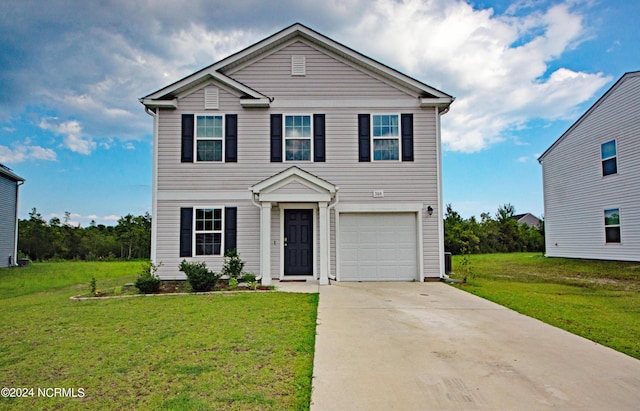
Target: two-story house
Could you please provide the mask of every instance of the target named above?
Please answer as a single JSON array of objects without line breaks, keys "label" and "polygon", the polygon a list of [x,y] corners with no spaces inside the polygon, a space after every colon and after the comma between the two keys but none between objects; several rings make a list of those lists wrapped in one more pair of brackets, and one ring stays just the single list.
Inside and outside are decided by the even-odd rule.
[{"label": "two-story house", "polygon": [[0,163],[0,267],[16,266],[17,262],[18,217],[18,202],[19,186],[24,183],[24,179],[20,177],[7,167]]},{"label": "two-story house", "polygon": [[544,198],[546,255],[552,257],[562,257],[595,259],[640,261],[640,72],[631,72],[624,75],[555,142],[538,160],[542,165]]},{"label": "two-story house", "polygon": [[245,269],[258,275],[264,285],[275,279],[318,279],[322,285],[330,281],[422,281],[426,278],[439,278],[443,272],[443,244],[440,133],[440,116],[448,111],[453,97],[361,54],[301,24],[295,24],[247,48],[140,99],[154,120],[152,261],[162,265],[157,273],[163,279],[185,279],[178,267],[181,260],[206,262],[213,270],[220,270],[225,250],[236,248],[246,263]]}]

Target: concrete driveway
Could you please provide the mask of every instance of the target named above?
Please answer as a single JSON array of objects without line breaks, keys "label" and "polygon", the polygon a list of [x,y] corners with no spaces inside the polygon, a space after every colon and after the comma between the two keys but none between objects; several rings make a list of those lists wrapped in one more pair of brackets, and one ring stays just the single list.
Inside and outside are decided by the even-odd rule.
[{"label": "concrete driveway", "polygon": [[320,288],[320,295],[311,410],[547,410],[640,410],[640,361],[441,283],[334,283]]}]

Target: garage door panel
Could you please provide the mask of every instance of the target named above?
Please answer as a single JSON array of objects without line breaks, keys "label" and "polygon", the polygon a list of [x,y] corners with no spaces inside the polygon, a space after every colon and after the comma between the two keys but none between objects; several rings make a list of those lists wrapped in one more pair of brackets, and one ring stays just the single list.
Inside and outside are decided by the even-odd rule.
[{"label": "garage door panel", "polygon": [[417,262],[417,240],[416,217],[415,213],[342,213],[340,217],[340,245],[341,249],[340,264],[342,281],[404,281],[416,279],[418,275]]}]

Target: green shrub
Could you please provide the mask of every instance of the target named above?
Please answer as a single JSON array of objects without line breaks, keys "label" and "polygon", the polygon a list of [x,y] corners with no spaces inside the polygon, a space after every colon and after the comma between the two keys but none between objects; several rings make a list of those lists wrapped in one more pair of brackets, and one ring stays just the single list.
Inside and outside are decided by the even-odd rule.
[{"label": "green shrub", "polygon": [[238,280],[235,278],[230,278],[228,283],[229,285],[229,289],[234,290],[236,290],[238,287]]},{"label": "green shrub", "polygon": [[147,294],[157,293],[160,287],[161,281],[155,274],[159,266],[155,265],[151,263],[146,263],[143,267],[140,274],[135,283],[135,287],[142,293]]},{"label": "green shrub", "polygon": [[185,273],[190,284],[194,292],[200,292],[211,291],[215,286],[217,281],[220,277],[220,274],[211,271],[206,267],[206,263],[202,262],[196,262],[190,263],[183,259],[179,266],[179,270]]},{"label": "green shrub", "polygon": [[242,276],[242,281],[247,283],[256,281],[256,275],[252,273],[244,273],[243,278]]},{"label": "green shrub", "polygon": [[235,248],[226,251],[224,255],[224,264],[221,273],[224,276],[226,276],[231,279],[232,278],[237,279],[241,276],[245,263],[240,257],[236,249]]}]

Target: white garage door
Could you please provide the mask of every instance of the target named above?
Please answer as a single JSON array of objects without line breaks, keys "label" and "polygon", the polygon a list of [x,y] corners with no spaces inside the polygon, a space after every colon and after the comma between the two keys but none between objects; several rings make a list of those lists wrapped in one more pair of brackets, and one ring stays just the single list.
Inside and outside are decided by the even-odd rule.
[{"label": "white garage door", "polygon": [[340,281],[407,281],[418,280],[416,213],[341,213],[339,225],[340,234]]}]

